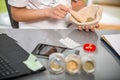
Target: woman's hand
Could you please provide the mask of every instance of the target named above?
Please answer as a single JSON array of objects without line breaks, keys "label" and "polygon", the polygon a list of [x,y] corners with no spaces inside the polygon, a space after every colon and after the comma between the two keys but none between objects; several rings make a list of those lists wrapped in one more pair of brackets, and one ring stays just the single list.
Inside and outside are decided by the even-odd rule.
[{"label": "woman's hand", "polygon": [[67,14],[69,10],[66,6],[59,4],[61,5],[58,5],[49,9],[48,14],[50,18],[59,19],[63,19]]},{"label": "woman's hand", "polygon": [[95,28],[99,28],[99,24],[94,24],[96,25],[84,26],[78,26],[78,28],[81,32],[81,30],[85,30],[86,32],[91,31],[95,31]]}]

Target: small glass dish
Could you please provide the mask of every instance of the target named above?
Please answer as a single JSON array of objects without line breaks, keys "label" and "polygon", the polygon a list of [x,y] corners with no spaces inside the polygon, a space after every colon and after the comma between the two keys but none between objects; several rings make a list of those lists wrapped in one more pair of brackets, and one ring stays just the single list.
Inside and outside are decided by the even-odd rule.
[{"label": "small glass dish", "polygon": [[93,73],[95,70],[95,59],[93,55],[92,56],[87,54],[83,56],[82,56],[81,60],[82,62],[82,66],[83,70],[87,73]]},{"label": "small glass dish", "polygon": [[49,56],[49,60],[48,67],[50,72],[57,74],[61,73],[65,71],[65,64],[64,59],[64,55],[60,53],[54,53]]},{"label": "small glass dish", "polygon": [[66,71],[71,74],[75,74],[80,73],[81,65],[80,59],[78,55],[74,54],[72,54],[68,55],[65,59],[66,67]]}]

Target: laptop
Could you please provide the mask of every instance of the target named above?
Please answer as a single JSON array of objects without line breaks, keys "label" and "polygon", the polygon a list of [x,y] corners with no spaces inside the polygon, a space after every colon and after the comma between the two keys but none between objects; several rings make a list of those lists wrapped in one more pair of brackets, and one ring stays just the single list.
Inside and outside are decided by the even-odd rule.
[{"label": "laptop", "polygon": [[41,68],[35,71],[32,70],[26,66],[23,62],[27,60],[30,54],[24,50],[21,46],[18,45],[16,40],[12,39],[12,38],[5,34],[0,34],[0,80],[7,79],[9,79],[22,76],[25,75],[27,75],[33,73],[45,71],[47,69],[43,66],[43,64]]}]

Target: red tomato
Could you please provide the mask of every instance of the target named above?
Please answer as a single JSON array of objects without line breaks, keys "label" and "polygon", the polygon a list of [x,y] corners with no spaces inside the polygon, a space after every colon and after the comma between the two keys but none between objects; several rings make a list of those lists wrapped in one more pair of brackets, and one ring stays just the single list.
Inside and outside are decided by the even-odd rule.
[{"label": "red tomato", "polygon": [[83,46],[84,50],[92,52],[96,50],[96,46],[93,44],[88,43],[83,45],[85,46],[84,47]]}]

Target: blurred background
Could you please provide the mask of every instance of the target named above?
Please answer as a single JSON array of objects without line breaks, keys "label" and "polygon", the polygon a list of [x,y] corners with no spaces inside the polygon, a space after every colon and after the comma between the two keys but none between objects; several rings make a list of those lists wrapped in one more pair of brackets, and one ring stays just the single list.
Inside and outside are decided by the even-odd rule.
[{"label": "blurred background", "polygon": [[10,25],[10,21],[7,9],[6,5],[5,0],[0,0],[0,27],[9,28],[11,24]]},{"label": "blurred background", "polygon": [[[111,29],[115,27],[119,27],[120,30],[120,0],[86,0],[86,4],[88,5],[95,4],[101,5],[103,8],[103,14],[101,22],[100,20],[100,25],[104,27],[101,27],[101,29],[104,29],[109,27],[109,29]],[[8,13],[6,6],[5,0],[0,0],[0,28],[12,28],[11,25]]]},{"label": "blurred background", "polygon": [[103,7],[103,11],[102,20],[100,21],[101,27],[101,29],[115,29],[115,28],[120,30],[120,0],[93,0],[93,4],[98,4],[102,6]]}]

